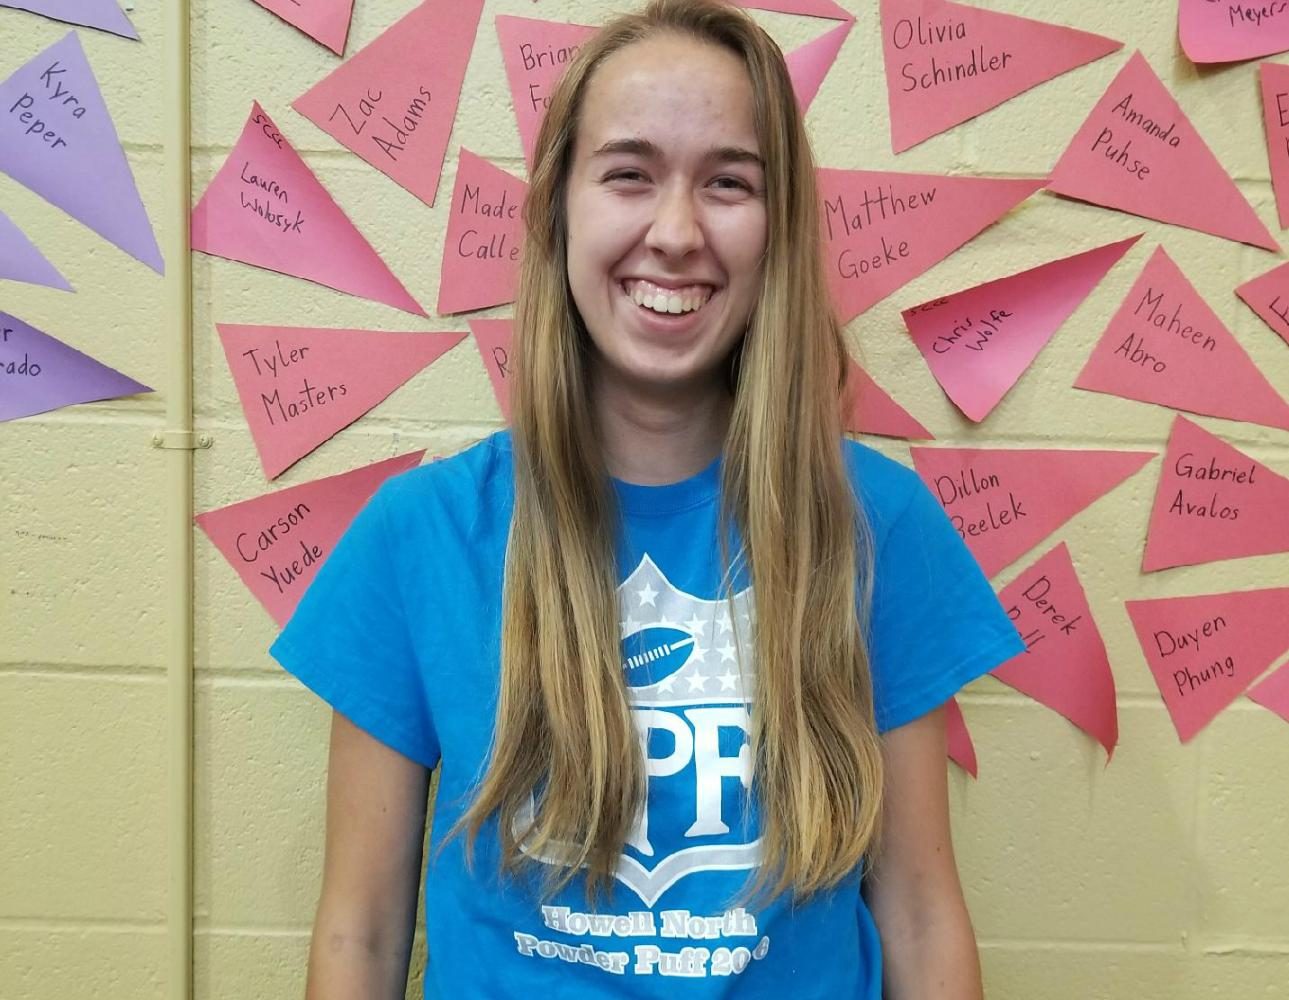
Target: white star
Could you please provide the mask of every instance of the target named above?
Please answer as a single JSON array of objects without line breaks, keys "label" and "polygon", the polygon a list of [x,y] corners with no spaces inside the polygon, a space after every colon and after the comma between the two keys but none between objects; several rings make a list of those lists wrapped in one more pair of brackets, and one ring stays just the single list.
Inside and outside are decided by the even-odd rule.
[{"label": "white star", "polygon": [[675,679],[675,674],[668,676],[658,684],[659,691],[670,692],[672,689],[673,683]]},{"label": "white star", "polygon": [[722,662],[736,662],[736,649],[727,641],[725,645],[719,649],[722,658]]},{"label": "white star", "polygon": [[686,623],[686,627],[691,634],[696,636],[706,630],[707,622],[701,618],[695,613],[693,617]]},{"label": "white star", "polygon": [[731,631],[732,625],[730,618],[727,612],[721,615],[717,622],[721,634]]},{"label": "white star", "polygon": [[690,688],[690,692],[701,692],[705,690],[705,685],[706,679],[700,675],[694,674],[687,679]]},{"label": "white star", "polygon": [[692,659],[698,662],[705,662],[707,654],[707,650],[700,646],[698,642],[694,641],[691,655]]},{"label": "white star", "polygon": [[629,613],[621,625],[622,633],[623,637],[630,635],[638,629],[639,623]]},{"label": "white star", "polygon": [[657,622],[657,627],[667,629],[675,629],[676,625],[667,617],[665,616]]},{"label": "white star", "polygon": [[642,606],[646,604],[651,606],[655,606],[655,599],[658,592],[652,589],[646,581],[644,586],[636,593]]},{"label": "white star", "polygon": [[721,683],[721,690],[735,690],[738,676],[727,671],[727,672],[721,675],[717,678]]}]

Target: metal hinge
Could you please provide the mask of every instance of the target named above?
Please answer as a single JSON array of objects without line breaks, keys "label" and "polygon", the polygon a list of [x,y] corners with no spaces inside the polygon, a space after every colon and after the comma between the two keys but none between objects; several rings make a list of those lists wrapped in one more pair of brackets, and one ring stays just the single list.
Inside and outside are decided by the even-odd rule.
[{"label": "metal hinge", "polygon": [[209,449],[213,444],[213,436],[208,433],[197,434],[189,431],[172,431],[156,431],[152,436],[152,443],[154,447],[163,449],[188,450]]}]

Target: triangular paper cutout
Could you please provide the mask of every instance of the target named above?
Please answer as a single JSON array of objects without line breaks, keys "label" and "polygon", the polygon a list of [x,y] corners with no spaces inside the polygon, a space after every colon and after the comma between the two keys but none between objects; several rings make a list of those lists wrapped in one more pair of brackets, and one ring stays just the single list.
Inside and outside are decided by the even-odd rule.
[{"label": "triangular paper cutout", "polygon": [[734,6],[783,13],[817,17],[834,20],[853,20],[853,16],[846,10],[831,0],[734,0]]},{"label": "triangular paper cutout", "polygon": [[1211,0],[1178,0],[1178,33],[1183,51],[1192,62],[1202,64],[1242,61],[1289,50],[1289,11],[1275,2],[1215,2]]},{"label": "triangular paper cutout", "polygon": [[0,107],[10,112],[0,118],[0,169],[118,247],[160,273],[165,273],[162,257],[115,127],[76,33],[71,32],[18,69],[0,85]]},{"label": "triangular paper cutout", "polygon": [[943,0],[881,0],[880,13],[893,151],[899,153],[980,114],[1040,84],[1122,48],[1122,42],[1071,28]]},{"label": "triangular paper cutout", "polygon": [[1099,741],[1111,757],[1119,739],[1115,684],[1105,647],[1065,543],[1058,544],[1001,591],[998,598],[1026,645],[1026,650],[992,671],[994,677],[1054,710]]},{"label": "triangular paper cutout", "polygon": [[1110,84],[1053,169],[1048,187],[1053,193],[1272,250],[1279,250],[1275,240],[1140,52],[1136,52]]},{"label": "triangular paper cutout", "polygon": [[266,476],[271,480],[388,397],[391,393],[464,339],[465,334],[395,333],[381,331],[217,324],[223,348]]},{"label": "triangular paper cutout", "polygon": [[1255,681],[1289,646],[1289,587],[1126,602],[1126,607],[1155,681],[1181,740],[1188,741]]},{"label": "triangular paper cutout", "polygon": [[365,466],[345,473],[308,482],[197,515],[194,519],[280,627],[286,623],[306,589],[358,512],[386,479],[419,465],[425,449]]},{"label": "triangular paper cutout", "polygon": [[536,139],[548,100],[559,78],[581,44],[599,29],[590,26],[503,15],[497,15],[495,24],[525,159],[531,171]]},{"label": "triangular paper cutout", "polygon": [[522,206],[527,190],[526,183],[463,148],[459,157],[442,258],[437,314],[446,315],[492,307],[513,301],[517,290],[523,229]]},{"label": "triangular paper cutout", "polygon": [[906,439],[933,440],[934,435],[878,385],[867,372],[851,359],[848,363],[846,394],[843,404],[844,423],[847,431],[859,434],[867,434]]},{"label": "triangular paper cutout", "polygon": [[1289,663],[1285,663],[1249,690],[1248,697],[1256,703],[1268,709],[1289,723]]},{"label": "triangular paper cutout", "polygon": [[1042,179],[1023,180],[821,168],[818,172],[829,287],[842,324],[854,318],[955,251],[1045,184]]},{"label": "triangular paper cutout", "polygon": [[1270,173],[1277,206],[1278,221],[1281,229],[1289,228],[1289,66],[1266,62],[1258,68]]},{"label": "triangular paper cutout", "polygon": [[504,420],[509,423],[511,419],[509,381],[512,374],[511,346],[513,337],[513,319],[471,319],[468,323],[488,375],[498,404]]},{"label": "triangular paper cutout", "polygon": [[1289,263],[1285,263],[1237,287],[1236,294],[1283,340],[1289,345]]},{"label": "triangular paper cutout", "polygon": [[1289,480],[1180,415],[1174,421],[1152,510],[1142,567],[1144,572],[1234,558],[1289,551]]},{"label": "triangular paper cutout", "polygon": [[917,472],[940,502],[988,577],[1010,564],[1082,510],[1127,479],[1156,456],[1151,452],[1059,449],[985,449],[912,447],[911,456]]},{"label": "triangular paper cutout", "polygon": [[484,0],[461,0],[448,6],[423,2],[295,101],[293,107],[328,134],[426,203],[433,204]]},{"label": "triangular paper cutout", "polygon": [[1077,387],[1212,416],[1289,429],[1289,407],[1202,298],[1161,246],[1155,250],[1093,351],[1075,383]]},{"label": "triangular paper cutout", "polygon": [[240,138],[192,212],[191,247],[196,250],[313,281],[346,293],[384,303],[417,315],[426,315],[336,203],[259,104],[255,102]]},{"label": "triangular paper cutout", "polygon": [[260,6],[272,12],[311,38],[327,47],[339,56],[343,54],[351,20],[353,0],[253,0]]},{"label": "triangular paper cutout", "polygon": [[1056,332],[1121,257],[1141,238],[1135,236],[944,296],[906,310],[902,314],[910,334],[942,389],[970,420],[981,422],[1000,402]]},{"label": "triangular paper cutout", "polygon": [[0,279],[4,279],[45,286],[73,292],[72,286],[31,242],[17,225],[0,211]]},{"label": "triangular paper cutout", "polygon": [[973,742],[959,704],[955,698],[951,698],[945,705],[946,745],[948,758],[973,778],[978,778],[978,764]]},{"label": "triangular paper cutout", "polygon": [[0,422],[58,409],[65,406],[151,392],[151,388],[103,364],[9,314],[0,311],[0,382],[4,388],[0,396]]},{"label": "triangular paper cutout", "polygon": [[137,41],[139,36],[129,20],[114,0],[0,0],[0,7],[7,7],[31,12],[62,22],[101,30]]},{"label": "triangular paper cutout", "polygon": [[854,20],[847,20],[814,40],[786,54],[785,61],[791,77],[798,104],[803,114],[808,110],[839,53],[854,24]]}]

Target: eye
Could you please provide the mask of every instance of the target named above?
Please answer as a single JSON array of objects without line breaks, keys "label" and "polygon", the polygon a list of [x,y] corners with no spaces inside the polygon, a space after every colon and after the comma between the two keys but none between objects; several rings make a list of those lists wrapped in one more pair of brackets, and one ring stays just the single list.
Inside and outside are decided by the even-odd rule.
[{"label": "eye", "polygon": [[751,185],[741,178],[731,175],[721,175],[716,177],[711,181],[711,185],[723,191],[727,191],[752,193],[753,189]]},{"label": "eye", "polygon": [[619,168],[609,172],[603,177],[604,182],[609,183],[617,181],[629,183],[642,183],[647,182],[648,178],[642,171],[636,168]]}]

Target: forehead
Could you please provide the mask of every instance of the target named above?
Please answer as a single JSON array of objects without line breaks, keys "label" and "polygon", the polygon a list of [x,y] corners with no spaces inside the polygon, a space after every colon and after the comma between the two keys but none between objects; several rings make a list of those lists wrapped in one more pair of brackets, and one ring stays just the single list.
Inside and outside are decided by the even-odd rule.
[{"label": "forehead", "polygon": [[629,137],[648,138],[663,149],[680,151],[692,143],[706,148],[734,144],[757,151],[752,87],[740,56],[720,46],[674,33],[663,33],[629,45],[604,59],[587,82],[578,129],[577,144],[580,152],[592,151],[608,140]]}]

